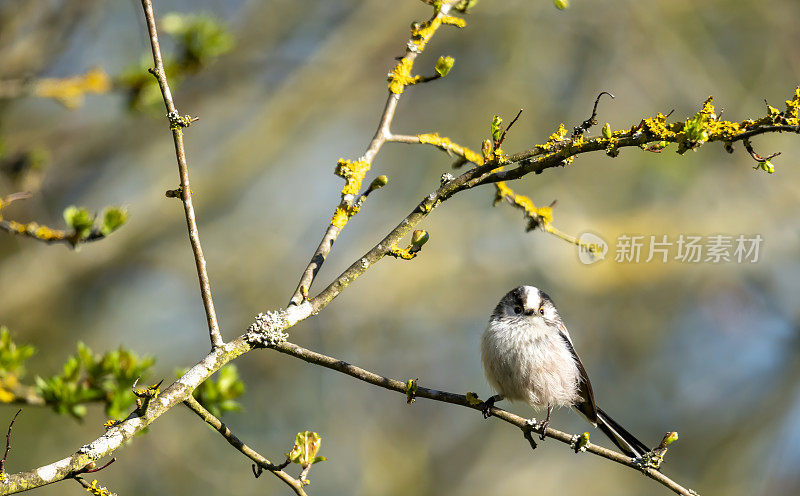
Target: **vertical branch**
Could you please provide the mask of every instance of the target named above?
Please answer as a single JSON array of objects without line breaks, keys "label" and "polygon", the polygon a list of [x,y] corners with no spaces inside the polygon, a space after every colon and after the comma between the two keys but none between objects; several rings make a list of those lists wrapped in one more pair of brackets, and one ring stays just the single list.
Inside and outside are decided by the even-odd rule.
[{"label": "vertical branch", "polygon": [[191,245],[194,255],[200,286],[201,293],[207,319],[209,332],[213,349],[223,344],[213,302],[206,264],[199,238],[199,234],[192,201],[188,172],[188,167],[183,142],[182,128],[188,126],[194,119],[187,117],[181,117],[178,113],[173,100],[166,76],[157,34],[154,11],[150,0],[141,0],[149,33],[155,67],[151,72],[157,79],[164,101],[174,140],[180,179],[180,195],[184,208]]}]

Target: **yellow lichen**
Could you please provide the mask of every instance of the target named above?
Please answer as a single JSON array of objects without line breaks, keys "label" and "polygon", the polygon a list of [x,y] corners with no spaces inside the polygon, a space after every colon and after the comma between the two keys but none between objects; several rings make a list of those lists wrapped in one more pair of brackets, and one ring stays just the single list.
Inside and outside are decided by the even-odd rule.
[{"label": "yellow lichen", "polygon": [[452,25],[460,28],[465,27],[466,23],[464,19],[454,16],[446,15],[441,18],[443,24]]},{"label": "yellow lichen", "polygon": [[407,85],[415,84],[420,80],[420,76],[412,76],[411,71],[413,67],[413,61],[408,58],[403,58],[398,63],[391,71],[388,78],[389,84],[388,88],[391,93],[397,94],[401,94]]},{"label": "yellow lichen", "polygon": [[792,100],[786,100],[786,110],[785,114],[787,118],[792,119],[797,119],[800,109],[800,85],[795,90]]},{"label": "yellow lichen", "polygon": [[473,406],[477,406],[481,404],[482,402],[479,398],[477,394],[473,392],[467,392],[466,395],[466,400],[469,405]]},{"label": "yellow lichen", "polygon": [[713,104],[713,96],[709,96],[705,101],[700,111],[700,113],[713,118],[716,118],[715,108]]},{"label": "yellow lichen", "polygon": [[335,174],[345,179],[345,184],[341,191],[342,199],[331,220],[331,225],[340,229],[344,227],[348,220],[359,211],[360,206],[354,203],[352,197],[358,194],[360,190],[365,176],[370,168],[370,164],[365,161],[351,161],[341,158],[337,163]]},{"label": "yellow lichen", "polygon": [[365,161],[351,161],[344,159],[339,159],[335,170],[335,174],[345,179],[346,183],[342,190],[342,195],[355,195],[360,191],[363,180],[371,165]]},{"label": "yellow lichen", "polygon": [[470,149],[453,142],[448,138],[439,136],[438,133],[432,133],[428,134],[421,134],[417,136],[422,144],[429,144],[437,147],[444,151],[457,155],[477,165],[483,164],[483,159],[481,155]]},{"label": "yellow lichen", "polygon": [[442,16],[437,15],[431,20],[420,23],[415,23],[411,29],[412,38],[411,42],[416,46],[417,51],[422,51],[427,43],[439,27],[443,24],[452,25],[458,27],[464,27],[466,23],[463,19],[453,16],[446,15]]},{"label": "yellow lichen", "polygon": [[0,385],[0,402],[5,403],[9,403],[15,400],[16,396],[10,391],[4,387]]},{"label": "yellow lichen", "polygon": [[536,207],[532,200],[528,197],[524,195],[518,194],[511,189],[505,182],[502,181],[495,184],[496,188],[495,205],[505,199],[524,211],[527,218],[538,225],[551,223],[553,219],[553,215],[552,208],[548,206],[542,207]]},{"label": "yellow lichen", "polygon": [[110,496],[111,492],[105,487],[99,485],[97,480],[93,480],[89,487],[85,487],[87,491],[96,496]]},{"label": "yellow lichen", "polygon": [[394,257],[406,260],[410,260],[416,257],[417,252],[412,252],[410,246],[404,249],[400,249],[395,246],[390,249],[387,254]]},{"label": "yellow lichen", "polygon": [[39,80],[35,85],[33,89],[34,96],[56,99],[66,107],[73,108],[81,105],[83,101],[83,96],[88,93],[102,94],[111,90],[111,78],[101,69],[95,68],[82,75],[64,78],[48,78]]},{"label": "yellow lichen", "polygon": [[553,144],[551,143],[562,141],[566,135],[567,131],[563,123],[560,123],[558,128],[555,133],[551,134],[548,140],[548,144]]},{"label": "yellow lichen", "polygon": [[653,118],[649,118],[642,120],[641,127],[656,138],[660,140],[667,140],[676,138],[676,133],[670,130],[666,123],[666,116],[660,112]]}]

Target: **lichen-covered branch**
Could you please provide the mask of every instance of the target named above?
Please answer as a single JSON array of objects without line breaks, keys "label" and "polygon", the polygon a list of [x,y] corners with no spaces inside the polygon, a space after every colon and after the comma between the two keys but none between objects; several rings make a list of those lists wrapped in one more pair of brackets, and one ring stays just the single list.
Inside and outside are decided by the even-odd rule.
[{"label": "lichen-covered branch", "polygon": [[[272,347],[277,351],[300,359],[310,363],[341,372],[362,381],[390,390],[407,395],[408,386],[406,382],[382,376],[338,359],[309,350],[289,342],[284,342]],[[644,466],[633,459],[617,452],[592,443],[586,442],[579,451],[585,451],[640,471],[678,494],[692,496],[697,494],[676,483],[658,470]],[[464,395],[422,387],[415,384],[414,396],[457,405],[481,411],[482,403],[476,397],[472,398]],[[521,429],[526,435],[532,432],[542,434],[541,429],[533,422],[493,406],[492,415]],[[544,435],[574,448],[581,436],[573,435],[546,426]]]},{"label": "lichen-covered branch", "polygon": [[340,159],[334,172],[346,180],[342,190],[340,202],[336,209],[323,237],[302,275],[295,291],[290,301],[290,305],[299,305],[306,299],[317,274],[329,254],[336,239],[351,217],[359,212],[360,206],[357,201],[363,180],[384,143],[391,138],[391,126],[400,97],[407,86],[423,82],[422,78],[411,74],[416,57],[423,51],[431,38],[442,24],[451,24],[459,27],[464,25],[463,20],[448,15],[449,11],[459,0],[445,0],[429,21],[412,24],[411,37],[406,45],[406,51],[389,74],[389,94],[379,121],[378,127],[363,156],[356,161]]},{"label": "lichen-covered branch", "polygon": [[230,445],[252,460],[257,466],[272,473],[292,488],[293,491],[299,496],[306,496],[302,482],[292,477],[282,470],[288,465],[289,460],[282,464],[276,465],[238,439],[225,424],[207,410],[190,394],[184,402],[185,405],[207,423],[220,433]]},{"label": "lichen-covered branch", "polygon": [[93,230],[84,238],[78,239],[73,232],[53,228],[33,222],[23,223],[11,220],[0,219],[0,229],[9,233],[22,236],[49,244],[58,243],[62,243],[74,247],[81,243],[97,241],[106,237],[100,230]]},{"label": "lichen-covered branch", "polygon": [[8,475],[0,484],[0,495],[12,494],[36,488],[66,479],[82,472],[90,464],[111,454],[131,440],[138,433],[176,405],[186,400],[193,390],[225,364],[250,350],[252,347],[243,336],[213,350],[180,378],[148,402],[147,408],[143,410],[138,409],[121,422],[114,424],[104,434],[65,458],[29,471]]},{"label": "lichen-covered branch", "polygon": [[[552,207],[548,206],[537,207],[529,197],[517,193],[504,182],[495,182],[495,190],[494,205],[504,202],[522,211],[526,222],[526,230],[530,231],[537,228],[555,235],[577,245],[576,239],[562,233],[552,225],[553,218]],[[393,135],[389,141],[410,144],[424,144],[431,145],[461,159],[460,165],[471,163],[475,165],[482,165],[484,160],[482,155],[445,137],[439,136],[437,132],[417,135]]]},{"label": "lichen-covered branch", "polygon": [[9,233],[23,236],[50,244],[55,243],[64,243],[73,248],[80,244],[99,240],[106,237],[125,223],[127,216],[125,210],[117,207],[109,207],[105,209],[100,223],[87,209],[73,206],[67,208],[64,212],[65,221],[71,229],[67,230],[55,229],[33,222],[24,223],[3,219],[2,210],[10,204],[16,201],[30,198],[30,193],[18,192],[4,198],[0,197],[0,229]]},{"label": "lichen-covered branch", "polygon": [[179,171],[180,183],[180,197],[184,207],[188,230],[199,280],[201,293],[207,320],[210,338],[213,347],[220,347],[223,343],[214,307],[206,264],[199,238],[199,233],[193,205],[188,172],[188,165],[183,143],[183,129],[196,119],[186,116],[180,116],[174,103],[166,75],[157,33],[154,10],[150,0],[142,0],[143,7],[150,40],[155,68],[151,71],[157,80],[163,97],[173,137]]},{"label": "lichen-covered branch", "polygon": [[538,174],[551,167],[570,165],[576,155],[602,150],[611,157],[616,157],[622,147],[639,147],[653,152],[649,144],[655,144],[660,151],[670,143],[678,144],[677,152],[682,154],[689,150],[694,150],[708,142],[723,142],[726,151],[733,153],[733,144],[761,134],[787,132],[800,133],[800,87],[797,87],[791,99],[787,100],[785,110],[781,111],[767,104],[766,115],[755,119],[747,119],[740,122],[729,121],[718,118],[713,103],[713,96],[707,99],[698,113],[684,121],[667,122],[668,116],[658,112],[655,117],[645,118],[628,129],[614,131],[604,130],[601,136],[590,138],[583,137],[564,139],[564,134],[557,132],[544,145],[537,145],[527,150],[507,157],[506,165],[518,163],[516,168],[493,172],[476,181],[477,185],[517,179],[532,172]]}]

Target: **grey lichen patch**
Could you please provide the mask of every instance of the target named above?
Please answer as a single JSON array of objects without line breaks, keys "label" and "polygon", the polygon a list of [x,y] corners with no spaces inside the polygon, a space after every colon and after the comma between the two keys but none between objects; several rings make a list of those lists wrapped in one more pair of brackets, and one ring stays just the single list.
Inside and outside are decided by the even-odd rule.
[{"label": "grey lichen patch", "polygon": [[286,341],[288,337],[287,333],[283,332],[289,325],[285,311],[271,311],[266,313],[259,313],[256,317],[255,321],[249,326],[246,335],[246,341],[254,347],[271,347]]}]

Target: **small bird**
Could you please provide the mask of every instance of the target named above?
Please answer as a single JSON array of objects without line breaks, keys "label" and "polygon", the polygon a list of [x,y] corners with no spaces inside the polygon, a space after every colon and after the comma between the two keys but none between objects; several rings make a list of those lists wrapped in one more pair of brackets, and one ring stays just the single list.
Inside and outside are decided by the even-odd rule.
[{"label": "small bird", "polygon": [[520,286],[507,293],[495,307],[481,341],[482,364],[488,381],[497,394],[485,401],[483,408],[484,417],[488,418],[495,402],[505,399],[526,402],[535,409],[547,408],[547,418],[539,424],[542,440],[554,406],[571,406],[584,416],[590,423],[601,430],[626,455],[635,458],[641,457],[651,450],[612,419],[596,405],[588,376],[574,348],[568,331],[559,315],[551,298],[536,287]]}]

